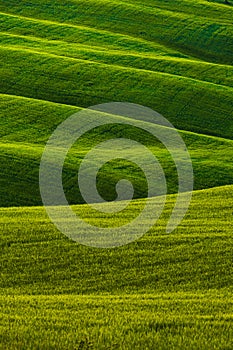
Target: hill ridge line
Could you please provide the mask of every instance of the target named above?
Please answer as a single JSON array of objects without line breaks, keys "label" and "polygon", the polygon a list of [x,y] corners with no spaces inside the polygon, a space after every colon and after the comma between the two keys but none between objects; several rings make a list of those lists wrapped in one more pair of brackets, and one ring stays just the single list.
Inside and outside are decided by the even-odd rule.
[{"label": "hill ridge line", "polygon": [[[185,19],[198,17],[199,18],[207,20],[210,19],[210,20],[214,20],[214,22],[231,26],[232,24],[230,20],[226,19],[225,18],[223,23],[222,21],[222,17],[221,20],[216,20],[216,18],[205,16],[198,14],[193,15],[184,11],[174,10],[172,10],[158,6],[155,3],[153,7],[152,6],[144,5],[143,6],[139,3],[134,3],[123,1],[122,0],[118,1],[113,0],[111,1],[101,0],[101,1],[104,5],[109,3],[114,5],[118,7],[122,6],[126,8],[135,10],[135,8],[139,10],[139,12],[151,14],[153,14],[156,12],[170,17],[177,18],[183,17]],[[215,8],[222,9],[220,5],[211,3],[210,4],[206,4],[207,7],[212,8],[217,7]],[[93,3],[95,1],[89,0],[88,1],[89,3]]]},{"label": "hill ridge line", "polygon": [[[5,211],[22,210],[31,210],[42,209],[45,207],[42,205],[36,205],[34,206],[18,206],[4,207],[0,207],[0,211]],[[219,190],[224,190],[225,188],[229,188],[233,189],[233,185],[224,185],[222,186],[217,186],[210,188],[195,190],[191,191],[194,195],[200,193],[207,192],[211,192]],[[133,199],[132,202],[136,203],[147,200],[151,201],[152,200],[156,198],[158,198],[161,196],[157,196],[155,197],[150,197]],[[166,194],[166,201],[172,200],[172,199],[177,197],[177,193],[173,193],[171,194]],[[90,204],[84,203],[82,204],[71,204],[71,207],[76,208],[74,207],[87,206]],[[112,203],[110,202],[106,203],[97,203],[101,206],[104,205],[108,205]],[[188,192],[184,192],[180,194],[183,195],[186,193],[190,193]],[[62,206],[63,205],[59,206],[62,207]]]},{"label": "hill ridge line", "polygon": [[[0,93],[0,99],[2,97],[1,96],[12,97],[18,99],[25,99],[30,101],[31,100],[40,103],[51,104],[59,106],[63,106],[68,108],[71,107],[72,109],[76,109],[76,113],[77,113],[82,110],[89,109],[87,108],[86,108],[70,105],[43,100],[27,97],[9,94],[4,94]],[[193,135],[200,137],[207,138],[224,142],[228,142],[232,144],[233,140],[231,139],[217,136],[193,132],[188,130],[175,128],[178,132],[186,134]],[[157,125],[164,128],[168,128],[167,126],[163,126],[158,124],[143,120],[126,117],[119,115],[111,113],[111,116],[115,116],[122,119],[132,120],[137,121],[140,123],[146,123],[152,125],[152,126]],[[12,142],[4,141],[3,143],[0,138],[0,145],[5,144],[18,144],[29,145],[33,146],[33,145],[37,146],[37,144],[32,143]],[[103,115],[107,114],[109,113],[102,112],[100,111]],[[40,145],[39,143],[38,146]]]},{"label": "hill ridge line", "polygon": [[[186,53],[181,50],[177,48],[175,48],[167,44],[156,41],[152,41],[144,39],[138,37],[123,33],[114,31],[110,31],[105,29],[101,29],[93,27],[87,26],[82,25],[82,26],[75,25],[71,23],[64,23],[42,19],[38,19],[33,17],[29,17],[25,16],[12,14],[5,12],[0,11],[0,14],[13,17],[31,21],[39,23],[44,23],[48,25],[54,25],[73,28],[82,29],[84,29],[95,32],[110,34],[114,36],[121,36],[129,39],[135,41],[148,44],[153,46],[154,45],[158,45],[162,47],[167,48],[183,55],[193,57],[189,54],[187,55]],[[198,57],[197,58],[197,60],[201,60]],[[195,58],[194,55],[193,58]]]},{"label": "hill ridge line", "polygon": [[[223,23],[222,21],[222,19],[218,21],[216,21],[216,18],[207,16],[203,16],[199,14],[192,15],[189,13],[184,11],[176,10],[176,11],[161,7],[156,4],[152,5],[154,6],[142,5],[145,7],[142,7],[141,3],[136,4],[138,5],[133,5],[130,1],[129,3],[122,0],[119,2],[126,5],[126,6],[129,5],[134,6],[140,8],[143,13],[143,8],[147,9],[152,13],[154,12],[153,9],[159,10],[159,11],[176,16],[176,14],[179,15],[184,15],[188,17],[188,18],[192,17],[196,17],[206,19],[212,19],[217,23],[229,25],[232,25],[232,22],[230,20],[226,19],[225,18]],[[207,3],[203,3],[206,7],[210,8],[214,8],[215,7],[219,9],[222,8],[220,4],[212,3],[213,2],[206,4]],[[116,1],[113,2],[116,3]]]},{"label": "hill ridge line", "polygon": [[43,51],[39,51],[31,49],[23,48],[16,48],[13,46],[8,46],[7,48],[4,46],[0,45],[0,49],[1,48],[6,51],[25,51],[30,53],[39,55],[43,56],[47,56],[65,60],[70,60],[80,62],[84,62],[87,64],[95,64],[95,65],[111,67],[120,69],[125,70],[142,72],[156,75],[169,76],[173,78],[182,79],[190,81],[197,82],[202,84],[206,84],[208,86],[218,86],[219,88],[232,90],[233,93],[233,87],[232,87],[225,85],[215,83],[197,79],[188,77],[182,75],[178,75],[170,73],[149,70],[132,67],[123,66],[114,64],[111,64],[100,62],[89,60],[75,58],[48,53]]},{"label": "hill ridge line", "polygon": [[85,109],[85,108],[77,106],[65,104],[63,103],[55,102],[47,100],[39,99],[31,97],[29,97],[21,95],[17,95],[5,93],[1,93],[0,91],[0,97],[3,96],[8,97],[12,97],[18,99],[22,99],[34,101],[40,103],[49,104],[58,105],[56,106],[66,107],[72,109],[80,110],[81,109]]},{"label": "hill ridge line", "polygon": [[[171,56],[168,54],[160,52],[154,54],[138,53],[133,51],[125,51],[123,48],[118,50],[113,48],[108,50],[101,46],[96,46],[77,43],[70,43],[64,42],[67,46],[67,51],[61,51],[61,48],[56,46],[57,45],[65,44],[60,40],[49,40],[40,38],[33,36],[29,36],[10,34],[6,32],[2,32],[0,35],[0,46],[4,49],[27,50],[30,52],[50,54],[62,58],[62,57],[93,62],[101,64],[106,64],[112,66],[117,66],[136,69],[150,72],[170,74],[175,76],[188,78],[203,82],[206,82],[228,87],[233,88],[233,66],[224,64],[221,64],[198,60],[190,58]],[[195,68],[197,65],[206,72],[210,70],[216,70],[224,68],[229,70],[227,77],[229,79],[220,83],[216,82],[213,78],[213,74],[202,80],[199,79],[189,73],[191,67]],[[180,64],[182,68],[186,67],[188,69],[182,73],[169,72],[164,69],[164,63],[171,64]],[[107,62],[113,58],[118,59],[118,58],[135,59],[139,59],[138,65],[133,62],[121,61],[116,64],[112,64]],[[22,43],[1,42],[1,38],[22,39]],[[87,55],[90,53],[93,57],[82,58],[82,54]],[[147,69],[144,60],[147,61],[148,65],[152,65],[151,69]],[[37,46],[29,47],[31,42],[35,43]],[[75,54],[72,52],[76,48]],[[95,53],[100,56],[95,57]],[[162,63],[162,68],[160,68],[160,63]],[[152,67],[154,63],[156,67]],[[42,43],[44,47],[42,48]]]},{"label": "hill ridge line", "polygon": [[[133,56],[137,57],[150,58],[154,59],[159,58],[169,61],[171,60],[182,61],[186,61],[192,63],[200,63],[209,66],[209,65],[213,66],[228,67],[233,69],[233,65],[213,62],[202,60],[198,58],[190,56],[184,57],[165,55],[167,54],[159,54],[151,52],[143,52],[137,53],[137,51],[134,52],[133,50],[129,51],[125,50],[122,48],[104,48],[104,46],[96,46],[87,44],[70,42],[65,41],[56,39],[55,40],[51,40],[44,38],[28,35],[22,35],[11,33],[5,31],[1,31],[0,36],[7,36],[15,38],[19,38],[26,39],[37,42],[42,42],[51,44],[58,43],[65,43],[71,46],[80,46],[80,48],[87,48],[87,51],[99,51],[104,53],[108,52],[115,53],[119,52],[119,56],[121,52],[128,56]],[[71,56],[64,56],[65,57],[75,58]],[[163,45],[158,44],[158,47]],[[173,53],[176,53],[175,49]]]}]

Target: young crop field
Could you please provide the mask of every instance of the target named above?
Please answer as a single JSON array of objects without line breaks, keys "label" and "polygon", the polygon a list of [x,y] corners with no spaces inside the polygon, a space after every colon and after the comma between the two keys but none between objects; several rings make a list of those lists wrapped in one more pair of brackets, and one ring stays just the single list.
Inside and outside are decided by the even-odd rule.
[{"label": "young crop field", "polygon": [[[233,346],[233,266],[232,262],[233,162],[233,1],[215,0],[61,0],[1,0],[0,7],[0,210],[0,350],[50,349],[79,350],[101,349],[146,350],[231,350]],[[79,123],[88,129],[66,152],[61,174],[64,197],[71,206],[73,214],[102,231],[101,239],[92,238],[92,228],[84,232],[91,242],[91,247],[70,239],[54,225],[46,210],[41,185],[41,166],[47,144],[56,130],[75,114],[80,118]],[[123,113],[119,104],[110,111],[101,109],[96,120],[86,118],[84,125],[81,116],[91,106],[112,103],[127,103],[140,105],[156,111],[173,125],[177,137],[183,140],[182,147],[168,137],[155,139],[154,135],[173,135],[171,126],[154,117],[146,118],[147,112]],[[88,202],[79,185],[79,172],[91,150],[97,147],[95,158],[88,158],[84,180],[89,183],[90,173],[104,159],[108,159],[98,170],[95,180],[97,191],[106,203]],[[112,249],[107,244],[106,230],[121,227],[120,234],[127,236],[125,229],[147,206],[151,212],[138,221],[129,243]],[[179,218],[188,202],[187,197],[192,189],[184,184],[192,180],[187,170],[188,154],[192,165],[193,187],[192,199],[184,217],[170,233],[167,226],[175,210]],[[155,158],[163,171],[166,184],[166,196],[161,185],[153,195],[149,184],[156,178],[152,170],[147,175],[139,164],[146,164],[146,169],[154,169]],[[133,187],[132,201],[122,211],[116,212],[125,202],[115,200],[121,198],[118,186],[122,179]],[[115,157],[117,144],[113,140],[130,140],[131,144],[123,147],[124,157]],[[64,145],[60,144],[52,149],[57,155],[51,162],[57,168]],[[55,204],[60,222],[64,221],[64,211],[59,198]],[[176,207],[181,188],[185,188],[181,205]],[[153,225],[149,225],[152,215],[160,217]],[[151,228],[138,238],[137,233],[146,227]],[[98,124],[97,120],[111,120],[110,124]],[[164,198],[165,204],[160,216],[160,205]],[[75,128],[65,133],[72,136],[76,132]],[[66,226],[72,225],[71,217],[67,217]],[[52,184],[53,175],[48,171],[48,179]],[[109,147],[98,149],[98,145],[104,143]],[[157,172],[158,184],[163,177]]]},{"label": "young crop field", "polygon": [[198,349],[202,350],[223,349],[230,349],[232,334],[231,324],[232,316],[227,310],[232,306],[232,295],[218,292],[192,293],[179,293],[145,294],[108,296],[110,295],[98,296],[57,295],[53,296],[21,296],[16,297],[8,296],[0,299],[4,304],[6,313],[3,317],[2,338],[3,349],[8,349],[8,343],[15,349],[33,349],[37,348],[46,349],[146,349]]},{"label": "young crop field", "polygon": [[[97,249],[79,245],[65,238],[48,219],[43,208],[37,207],[1,209],[2,252],[1,271],[1,343],[2,349],[33,349],[37,348],[60,349],[76,349],[81,341],[90,343],[85,345],[87,349],[104,349],[108,348],[131,349],[177,348],[182,349],[230,349],[232,336],[232,252],[233,244],[231,224],[232,220],[232,202],[233,186],[227,186],[214,189],[195,192],[188,213],[181,226],[172,234],[164,234],[165,226],[176,196],[169,196],[164,213],[156,226],[137,242],[115,249]],[[112,225],[112,221],[129,220],[142,205],[144,200],[136,200],[122,218],[94,217],[86,205],[77,206],[73,209],[98,224]],[[156,199],[151,199],[152,210],[156,210]]]}]

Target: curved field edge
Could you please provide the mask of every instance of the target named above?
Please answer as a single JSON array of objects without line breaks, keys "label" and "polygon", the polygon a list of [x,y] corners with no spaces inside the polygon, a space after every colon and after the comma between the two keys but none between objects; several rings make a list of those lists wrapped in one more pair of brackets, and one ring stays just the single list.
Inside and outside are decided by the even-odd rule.
[{"label": "curved field edge", "polygon": [[216,16],[219,21],[224,22],[231,21],[231,18],[233,9],[231,8],[232,4],[229,3],[227,7],[223,0],[210,0],[206,1],[200,0],[196,1],[190,0],[175,0],[171,2],[167,1],[155,0],[147,0],[146,3],[142,0],[131,0],[127,2],[134,4],[136,4],[141,7],[146,6],[150,7],[159,8],[177,13],[182,12],[180,13],[193,14],[205,18],[205,17],[212,18],[216,20]]}]

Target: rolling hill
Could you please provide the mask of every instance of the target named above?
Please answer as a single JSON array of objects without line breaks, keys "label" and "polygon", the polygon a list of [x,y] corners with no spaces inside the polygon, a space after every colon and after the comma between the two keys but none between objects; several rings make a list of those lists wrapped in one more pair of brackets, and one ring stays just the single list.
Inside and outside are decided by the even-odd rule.
[{"label": "rolling hill", "polygon": [[[70,106],[6,95],[1,95],[1,140],[0,144],[1,154],[1,177],[0,202],[1,206],[42,205],[39,188],[39,165],[46,141],[57,126],[71,114],[80,110]],[[128,128],[117,125],[121,120],[121,116],[114,116],[115,124],[114,128],[103,127],[91,132],[72,147],[66,159],[63,174],[63,182],[67,197],[70,203],[84,203],[77,184],[77,174],[81,161],[90,149],[102,141],[118,137],[132,138],[150,148],[162,165],[167,179],[168,193],[177,193],[177,174],[174,163],[168,151],[159,141],[154,139],[151,135],[141,130],[142,123],[138,121],[138,128]],[[183,131],[179,132],[187,146],[192,160],[195,178],[194,189],[209,188],[233,183],[233,166],[232,162],[233,154],[233,141],[226,139]],[[122,177],[128,179],[133,183],[135,191],[134,198],[142,198],[147,196],[147,184],[143,173],[136,167],[126,162],[116,162],[112,161],[100,170],[98,186],[101,193],[106,199],[111,200],[115,199],[115,185]],[[124,155],[135,154],[135,159],[146,156],[134,148]],[[159,127],[150,123],[151,130]]]},{"label": "rolling hill", "polygon": [[[232,348],[232,284],[233,278],[232,261],[233,129],[233,1],[226,4],[221,0],[112,0],[20,0],[2,0],[0,6],[0,77],[0,242],[1,248],[0,267],[0,349],[68,349],[73,350],[108,349],[215,350]],[[118,124],[126,117],[116,114],[112,115],[114,122],[110,127],[99,127],[82,136],[67,153],[62,178],[65,194],[74,211],[86,221],[100,227],[112,227],[129,222],[142,210],[148,193],[148,186],[143,172],[134,163],[118,159],[106,163],[98,172],[97,185],[99,193],[108,203],[99,205],[100,212],[92,210],[85,202],[79,190],[77,173],[82,160],[88,152],[100,142],[114,138],[132,139],[146,146],[158,159],[165,173],[168,193],[164,210],[156,225],[137,241],[115,249],[97,249],[73,242],[56,229],[43,208],[39,187],[39,169],[42,153],[49,138],[58,125],[75,113],[90,106],[109,102],[130,102],[149,107],[161,114],[173,124],[186,144],[192,161],[194,174],[194,191],[190,207],[183,221],[170,235],[165,229],[175,203],[178,187],[177,170],[171,155],[161,143],[140,127],[147,126],[151,131],[161,128],[155,121],[135,118],[133,128]],[[102,214],[101,209],[111,210],[116,196],[116,185],[122,178],[131,181],[135,191],[132,203],[122,213],[114,215]],[[125,156],[146,159],[146,153],[135,146],[125,152]],[[148,198],[152,210],[157,211],[159,196]],[[99,160],[98,156],[90,167]]]},{"label": "rolling hill", "polygon": [[[149,350],[157,346],[163,349],[169,348],[196,349],[230,348],[232,313],[232,202],[233,186],[228,186],[194,192],[192,202],[186,218],[173,234],[165,234],[165,227],[176,197],[169,196],[163,215],[155,226],[137,242],[115,249],[99,249],[87,247],[74,243],[57,231],[46,215],[44,208],[37,207],[25,208],[0,208],[0,225],[2,233],[1,248],[1,303],[4,308],[2,312],[1,345],[6,350],[11,343],[16,349],[26,348],[33,349],[40,343],[40,348],[74,349],[83,341],[88,349],[104,349],[109,348],[130,349],[132,345],[137,349],[143,346]],[[73,208],[78,214],[95,223],[111,225],[114,219],[101,215],[94,217],[88,206],[82,205]],[[136,200],[123,220],[127,220],[143,205],[143,200]],[[156,209],[156,201],[153,197],[150,204]]]}]

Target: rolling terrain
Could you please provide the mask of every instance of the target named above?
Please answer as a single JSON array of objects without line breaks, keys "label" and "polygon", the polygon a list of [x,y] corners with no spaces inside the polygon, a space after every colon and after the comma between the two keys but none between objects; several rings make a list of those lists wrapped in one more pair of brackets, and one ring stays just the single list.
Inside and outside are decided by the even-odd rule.
[{"label": "rolling terrain", "polygon": [[[38,177],[40,161],[46,141],[57,126],[70,115],[80,110],[69,106],[6,95],[1,95],[2,106],[1,111],[1,131],[2,135],[0,144],[1,150],[1,177],[0,202],[1,206],[42,205],[39,189]],[[109,130],[102,127],[90,133],[73,146],[67,157],[64,169],[63,179],[67,197],[71,203],[83,203],[77,184],[77,173],[81,160],[92,147],[102,141],[122,136],[134,139],[150,148],[160,161],[163,167],[167,179],[168,193],[177,193],[177,175],[174,163],[167,149],[146,132],[142,133],[140,126],[145,125],[138,120],[138,129],[117,126],[122,117],[115,115],[116,126]],[[232,162],[233,154],[233,140],[204,135],[183,131],[179,132],[187,146],[192,160],[195,178],[194,189],[209,188],[233,183],[233,166]],[[125,162],[118,164],[111,161],[99,171],[99,189],[103,196],[107,196],[107,200],[113,200],[115,195],[115,186],[121,177],[128,178],[135,186],[135,198],[142,198],[147,196],[147,185],[143,174],[134,166]],[[128,151],[125,155],[135,154],[135,159],[145,156],[134,149]],[[150,129],[159,127],[150,123]],[[8,158],[13,159],[10,163]]]},{"label": "rolling terrain", "polygon": [[[145,0],[85,0],[21,0],[2,0],[0,6],[1,31],[0,36],[0,229],[1,258],[0,301],[0,349],[90,349],[159,349],[163,350],[184,349],[231,349],[233,341],[232,326],[233,317],[232,282],[233,147],[233,2],[196,0]],[[114,138],[130,138],[146,146],[158,159],[165,173],[168,193],[164,211],[156,225],[138,241],[115,249],[95,249],[75,243],[58,231],[49,219],[42,205],[39,187],[39,169],[41,157],[47,141],[58,125],[74,113],[93,105],[113,101],[137,103],[149,107],[163,115],[175,126],[186,144],[192,160],[194,175],[194,192],[190,207],[184,219],[174,232],[167,234],[165,228],[175,203],[178,186],[176,167],[171,155],[162,144],[140,128],[147,124],[152,131],[161,127],[152,121],[137,120],[135,128],[119,125],[123,117],[116,114],[111,128],[100,127],[81,137],[68,152],[63,171],[63,184],[66,196],[74,211],[93,225],[107,227],[127,223],[142,210],[148,190],[145,177],[137,165],[121,160],[108,162],[98,171],[97,188],[102,197],[109,202],[103,206],[110,209],[116,197],[116,185],[121,178],[131,181],[135,191],[133,201],[127,209],[117,216],[94,212],[84,202],[77,184],[77,175],[80,163],[89,150],[100,142]],[[126,151],[126,155],[146,160],[146,154],[135,147]],[[156,196],[149,199],[153,211],[157,208]]]},{"label": "rolling terrain", "polygon": [[[143,346],[148,349],[159,348],[197,349],[230,348],[232,336],[232,229],[232,202],[233,186],[227,186],[194,192],[190,208],[181,225],[171,234],[165,234],[165,227],[175,201],[175,196],[169,196],[163,215],[155,226],[137,242],[115,249],[99,249],[82,246],[69,240],[60,233],[49,220],[43,207],[0,208],[0,225],[2,233],[1,248],[1,303],[3,307],[1,329],[1,348],[6,349],[10,343],[17,349],[35,349],[39,343],[39,348],[64,349],[74,349],[82,341],[92,343],[87,349],[104,349],[108,348],[127,349],[134,348],[139,349]],[[143,204],[143,200],[135,200],[126,215],[120,218],[94,217],[87,205],[80,205],[73,208],[76,212],[97,224],[111,226],[116,220],[124,222],[130,219]],[[151,204],[156,211],[156,200],[152,197]]]}]

